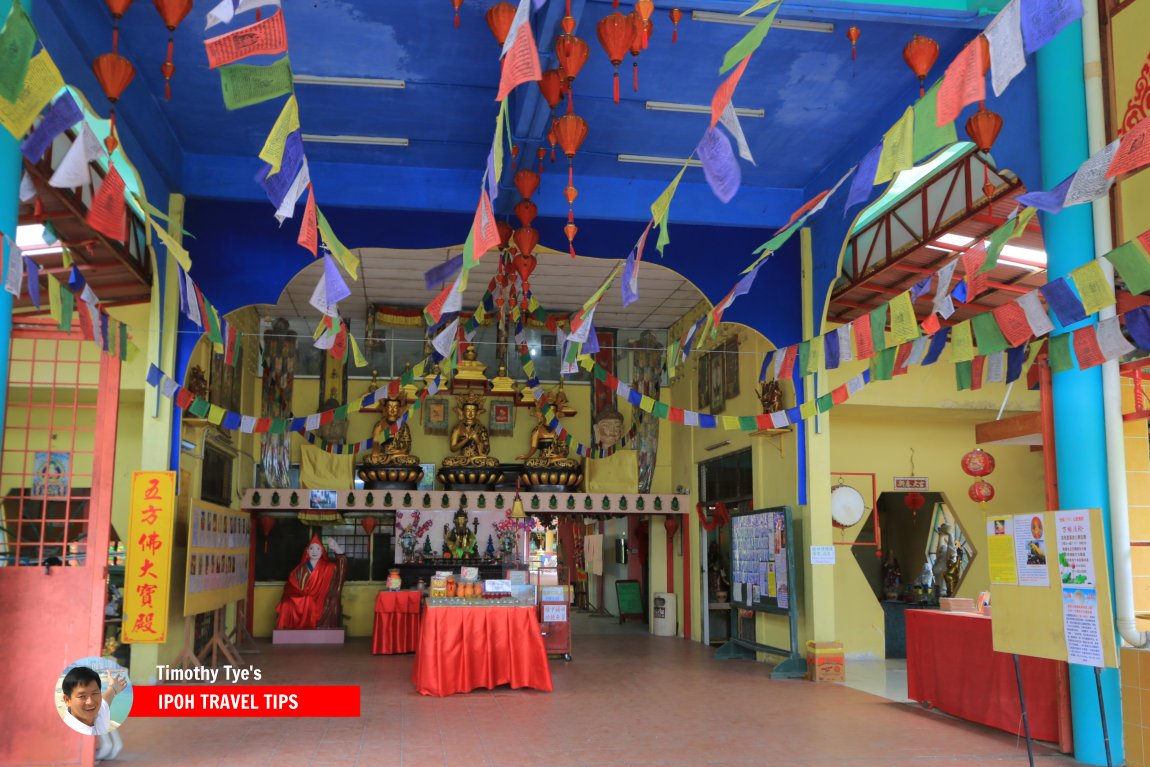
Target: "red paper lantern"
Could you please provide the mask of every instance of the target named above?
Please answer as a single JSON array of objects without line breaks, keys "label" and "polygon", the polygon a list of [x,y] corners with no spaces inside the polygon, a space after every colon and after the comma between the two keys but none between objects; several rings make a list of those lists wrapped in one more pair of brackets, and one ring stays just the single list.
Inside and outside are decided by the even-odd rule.
[{"label": "red paper lantern", "polygon": [[573,184],[573,159],[579,148],[586,137],[588,128],[585,120],[577,115],[570,113],[555,120],[553,125],[558,141],[569,161],[569,179],[565,194],[569,203],[569,211],[568,222],[564,229],[569,241],[570,255],[574,258],[573,239],[578,228],[574,226],[573,201],[577,192]]},{"label": "red paper lantern", "polygon": [[512,260],[512,266],[520,278],[524,288],[525,293],[529,291],[529,279],[537,264],[537,258],[533,255],[519,253]]},{"label": "red paper lantern", "polygon": [[539,89],[553,112],[556,107],[557,107],[563,95],[564,78],[558,69],[550,69],[542,72],[542,77],[538,82]]},{"label": "red paper lantern", "polygon": [[499,2],[486,12],[485,17],[491,31],[499,45],[503,46],[508,35],[516,13],[516,7],[507,2]]},{"label": "red paper lantern", "polygon": [[643,23],[643,35],[642,46],[645,51],[649,44],[649,31],[651,28],[649,23],[654,10],[654,5],[653,0],[638,0],[635,5],[634,9]]},{"label": "red paper lantern", "polygon": [[983,506],[994,498],[995,494],[995,490],[992,484],[984,480],[979,480],[971,484],[968,492],[970,499],[976,502]]},{"label": "red paper lantern", "polygon": [[653,24],[649,18],[645,20],[634,10],[629,16],[632,27],[632,37],[629,50],[633,58],[633,91],[638,92],[638,57],[646,47],[645,40],[648,40],[653,29]]},{"label": "red paper lantern", "polygon": [[995,461],[992,455],[981,449],[976,449],[965,454],[961,460],[961,465],[964,472],[970,476],[977,477],[983,477],[992,473],[995,468]]},{"label": "red paper lantern", "polygon": [[459,15],[458,11],[462,4],[463,0],[451,0],[454,10],[454,25],[457,30],[460,26],[460,22]]},{"label": "red paper lantern", "polygon": [[574,19],[569,16],[564,18],[563,25],[565,33],[557,38],[555,46],[555,51],[560,67],[561,72],[567,85],[568,105],[568,112],[573,111],[572,86],[575,79],[589,57],[589,48],[586,42],[572,33],[574,28]]},{"label": "red paper lantern", "polygon": [[543,161],[547,153],[544,147],[540,146],[537,150],[536,156],[539,162],[539,168],[538,173],[542,175],[543,169]]},{"label": "red paper lantern", "polygon": [[679,528],[679,519],[675,516],[669,515],[665,517],[663,524],[669,538],[673,538]]},{"label": "red paper lantern", "polygon": [[[983,153],[988,153],[996,140],[1003,125],[1003,118],[996,113],[987,109],[980,103],[979,109],[969,117],[965,124],[965,129],[968,135]],[[994,185],[990,182],[988,166],[984,165],[984,181],[983,192],[988,198],[992,195],[995,189]]]},{"label": "red paper lantern", "polygon": [[937,59],[939,52],[938,43],[931,38],[915,35],[909,43],[904,47],[903,54],[905,62],[912,70],[920,82],[920,98],[925,95],[925,79],[930,70]]},{"label": "red paper lantern", "polygon": [[857,54],[856,45],[861,35],[861,32],[858,27],[853,25],[848,28],[846,35],[851,44],[852,61],[857,58]]},{"label": "red paper lantern", "polygon": [[551,161],[555,162],[555,148],[557,144],[557,136],[554,129],[555,119],[554,117],[552,120],[552,126],[546,136],[551,148]]},{"label": "red paper lantern", "polygon": [[371,516],[361,519],[361,526],[367,535],[371,536],[377,525],[377,520]]},{"label": "red paper lantern", "polygon": [[618,67],[627,53],[631,42],[633,30],[630,20],[620,12],[614,12],[601,19],[597,26],[597,32],[598,38],[609,59],[614,67],[614,82],[613,91],[615,104],[619,104],[619,80]]},{"label": "red paper lantern", "polygon": [[529,199],[524,199],[517,203],[514,208],[514,213],[518,218],[522,226],[526,227],[531,225],[537,214],[537,206]]},{"label": "red paper lantern", "polygon": [[131,5],[134,0],[105,0],[105,3],[113,17],[113,52],[118,52],[119,23],[123,15]]},{"label": "red paper lantern", "polygon": [[525,226],[515,230],[512,237],[519,253],[526,256],[531,255],[539,240],[539,231],[530,226]]},{"label": "red paper lantern", "polygon": [[154,0],[154,4],[169,32],[166,61],[160,67],[165,80],[165,99],[170,101],[171,90],[170,82],[176,68],[172,62],[173,52],[173,33],[178,26],[190,12],[193,6],[193,0]]},{"label": "red paper lantern", "polygon": [[500,238],[500,250],[507,250],[513,232],[511,225],[506,221],[497,221],[496,227]]},{"label": "red paper lantern", "polygon": [[903,500],[905,505],[913,512],[917,512],[925,504],[926,500],[922,494],[917,492],[911,492],[904,495]]},{"label": "red paper lantern", "polygon": [[669,16],[673,24],[673,29],[672,42],[673,44],[677,42],[677,28],[682,16],[682,11],[678,8],[674,8],[669,12]]},{"label": "red paper lantern", "polygon": [[135,73],[134,66],[125,58],[114,52],[102,54],[93,63],[93,71],[111,105],[110,110],[110,132],[104,143],[110,155],[118,145],[115,121],[115,105],[123,92],[133,80]]},{"label": "red paper lantern", "polygon": [[524,169],[516,172],[514,176],[514,183],[521,196],[526,199],[531,198],[534,194],[538,187],[540,179],[539,174],[532,170],[528,169]]}]

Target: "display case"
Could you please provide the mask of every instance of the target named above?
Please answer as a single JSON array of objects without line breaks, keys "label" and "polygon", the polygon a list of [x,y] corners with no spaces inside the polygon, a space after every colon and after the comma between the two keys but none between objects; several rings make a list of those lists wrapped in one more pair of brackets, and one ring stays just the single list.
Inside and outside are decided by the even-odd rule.
[{"label": "display case", "polygon": [[538,597],[538,615],[545,648],[548,655],[561,655],[566,662],[572,660],[572,639],[570,621],[571,588],[567,581],[566,568],[560,567],[555,553],[540,552],[538,558],[533,556],[529,575]]}]

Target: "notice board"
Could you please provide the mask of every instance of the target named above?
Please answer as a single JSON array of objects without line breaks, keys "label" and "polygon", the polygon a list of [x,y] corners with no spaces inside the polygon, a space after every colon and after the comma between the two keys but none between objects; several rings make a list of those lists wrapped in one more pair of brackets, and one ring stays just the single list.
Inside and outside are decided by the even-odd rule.
[{"label": "notice board", "polygon": [[188,550],[184,610],[184,616],[190,616],[210,611],[247,597],[249,574],[249,551],[251,539],[251,516],[246,512],[197,500],[192,503],[192,512],[189,517]]},{"label": "notice board", "polygon": [[1015,515],[987,516],[993,642],[995,651],[1096,666],[1117,667],[1117,654],[1105,538],[1100,509],[1035,512]]}]

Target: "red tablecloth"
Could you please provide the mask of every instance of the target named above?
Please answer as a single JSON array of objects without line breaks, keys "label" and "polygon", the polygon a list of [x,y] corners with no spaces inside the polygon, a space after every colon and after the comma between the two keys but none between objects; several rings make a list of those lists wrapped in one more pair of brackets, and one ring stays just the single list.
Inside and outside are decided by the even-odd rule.
[{"label": "red tablecloth", "polygon": [[415,687],[421,694],[439,696],[508,684],[513,688],[529,687],[547,691],[552,689],[551,676],[535,609],[526,607],[428,607],[425,612],[412,677]]},{"label": "red tablecloth", "polygon": [[[906,610],[908,694],[911,699],[929,704],[956,717],[991,726],[1021,736],[1023,731],[1015,670],[1011,655],[994,651],[990,618],[975,615],[923,610]],[[1069,713],[1067,670],[1064,662],[1019,656],[1032,738],[1056,743],[1060,742],[1059,709],[1061,704]]]},{"label": "red tablecloth", "polygon": [[417,591],[400,591],[396,592],[380,591],[376,599],[372,647],[372,654],[398,654],[416,652],[420,633],[420,619],[421,593]]}]

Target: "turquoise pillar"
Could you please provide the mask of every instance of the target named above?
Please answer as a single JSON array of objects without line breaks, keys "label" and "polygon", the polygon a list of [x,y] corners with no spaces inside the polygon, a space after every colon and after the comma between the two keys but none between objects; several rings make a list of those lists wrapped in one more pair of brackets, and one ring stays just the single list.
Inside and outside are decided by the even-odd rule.
[{"label": "turquoise pillar", "polygon": [[[18,209],[18,191],[22,168],[22,156],[19,150],[19,142],[5,130],[0,127],[0,232],[14,240],[16,236]],[[0,451],[3,447],[6,418],[9,365],[12,325],[12,296],[0,287]],[[11,10],[12,0],[0,0],[0,28]],[[25,0],[25,8],[31,4]]]},{"label": "turquoise pillar", "polygon": [[[1053,375],[1053,397],[1060,508],[1103,508],[1105,513],[1109,504],[1103,414],[1101,367],[1083,371],[1077,369]],[[1088,156],[1087,126],[1081,24],[1077,21],[1037,53],[1037,69],[1042,189],[1050,189],[1073,172]],[[1095,258],[1091,206],[1080,204],[1054,216],[1043,214],[1042,225],[1050,280],[1061,276]],[[1098,695],[1093,667],[1070,665],[1070,687],[1075,758],[1088,764],[1106,765]],[[1112,760],[1115,765],[1124,763],[1118,671],[1107,668],[1103,674],[1103,691]],[[1113,581],[1113,572],[1096,574]],[[1115,626],[1103,626],[1102,631],[1115,631]]]}]

